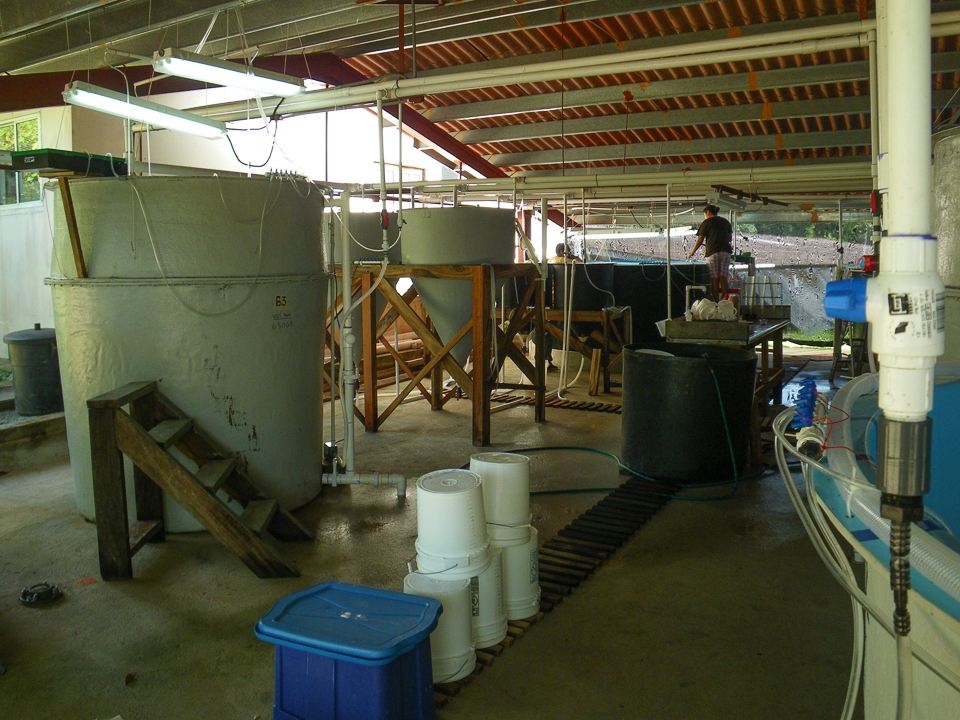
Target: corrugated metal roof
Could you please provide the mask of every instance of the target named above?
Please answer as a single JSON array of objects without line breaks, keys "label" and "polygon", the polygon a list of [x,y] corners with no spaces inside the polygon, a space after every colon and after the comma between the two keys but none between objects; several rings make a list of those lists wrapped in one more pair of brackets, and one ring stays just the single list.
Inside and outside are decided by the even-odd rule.
[{"label": "corrugated metal roof", "polygon": [[[662,164],[779,162],[797,158],[868,157],[869,114],[866,47],[830,51],[596,76],[436,94],[409,105],[509,172]],[[871,18],[875,12],[875,0],[663,0],[661,9],[641,11],[614,0],[560,0],[556,3],[515,0],[465,0],[417,5],[420,40],[416,55],[418,72],[437,73],[601,54],[616,58],[621,52],[649,47],[729,38]],[[221,20],[206,44],[212,54],[227,54],[241,47],[255,46],[262,55],[331,51],[368,79],[413,70],[412,12],[405,6],[403,63],[398,52],[401,6],[386,1],[328,0],[322,13],[308,0],[250,0],[243,5],[246,33],[242,39]],[[91,48],[85,60],[103,61],[94,31],[115,38],[127,34],[121,49],[149,55],[151,45],[203,33],[208,21],[199,6],[214,8],[216,0],[202,0],[177,16],[173,3],[162,20],[149,0],[127,0],[127,15],[109,3],[96,10],[97,24],[84,15],[65,17],[55,0],[36,0],[48,4],[49,34],[18,38],[16,29],[0,27],[0,71],[9,57],[25,67],[82,55],[76,40],[56,49],[56,33],[87,25]],[[936,122],[952,122],[958,100],[950,97],[960,86],[960,38],[953,35],[931,41],[937,63],[931,80],[938,104],[952,109],[934,111]],[[957,9],[957,0],[932,0],[933,12]],[[142,10],[150,26],[121,25]],[[663,153],[653,153],[650,144],[663,145]]]},{"label": "corrugated metal roof", "polygon": [[[696,124],[629,129],[628,123],[632,115],[725,107],[733,105],[758,105],[805,101],[812,103],[823,100],[868,97],[870,85],[865,80],[760,88],[739,92],[671,96],[655,99],[633,99],[630,88],[689,78],[719,78],[735,74],[751,77],[770,71],[863,63],[869,58],[865,47],[844,50],[708,65],[518,85],[433,95],[412,106],[421,111],[499,101],[502,113],[438,121],[441,127],[451,133],[601,118],[608,118],[603,131],[567,133],[562,128],[548,136],[478,142],[472,148],[487,156],[509,153],[534,154],[549,151],[728,138],[787,136],[803,133],[839,133],[870,129],[869,111],[846,112],[842,107],[827,115],[813,111],[804,116],[733,122],[711,122],[708,116]],[[874,3],[861,0],[727,0],[617,16],[582,22],[563,22],[549,27],[523,28],[523,15],[517,16],[517,30],[421,47],[417,51],[418,69],[427,71],[509,59],[518,64],[540,53],[559,53],[614,43],[620,51],[633,41],[721,30],[732,37],[763,23],[826,19],[854,20],[874,15]],[[762,150],[599,160],[592,162],[559,160],[559,167],[572,169],[656,164],[708,164],[712,162],[744,162],[869,155],[869,145],[827,145],[789,150]],[[565,107],[564,96],[577,91],[605,87],[624,87],[624,101]],[[371,77],[397,71],[398,52],[349,58],[347,62]],[[510,112],[511,103],[514,99],[561,93],[554,107],[538,111]],[[960,88],[960,63],[955,71],[933,74],[934,90]],[[958,37],[935,38],[931,46],[936,53],[957,53]],[[508,170],[557,170],[558,163],[538,164],[507,166]],[[610,130],[610,122],[619,117],[625,121],[623,131]],[[413,61],[409,47],[404,61],[408,74]]]}]

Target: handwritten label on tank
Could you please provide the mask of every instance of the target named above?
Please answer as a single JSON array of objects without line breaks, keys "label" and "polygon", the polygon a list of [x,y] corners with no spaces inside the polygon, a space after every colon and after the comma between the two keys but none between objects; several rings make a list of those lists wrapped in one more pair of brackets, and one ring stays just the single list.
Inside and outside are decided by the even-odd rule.
[{"label": "handwritten label on tank", "polygon": [[[293,320],[291,312],[282,309],[272,313],[272,318],[271,329],[275,331],[287,329],[293,327]],[[275,295],[274,308],[287,308],[287,295]]]}]

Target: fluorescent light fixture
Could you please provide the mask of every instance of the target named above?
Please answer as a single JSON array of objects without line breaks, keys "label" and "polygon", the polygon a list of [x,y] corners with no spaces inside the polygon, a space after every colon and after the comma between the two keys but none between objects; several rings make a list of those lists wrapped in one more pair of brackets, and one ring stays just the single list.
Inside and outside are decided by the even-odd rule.
[{"label": "fluorescent light fixture", "polygon": [[[754,265],[755,269],[776,269],[776,264],[772,263],[759,263]],[[733,264],[730,269],[741,270],[749,269],[751,265],[745,264]]]},{"label": "fluorescent light fixture", "polygon": [[80,81],[67,84],[63,93],[64,102],[154,126],[192,134],[208,138],[218,138],[226,133],[226,125],[221,122],[102,88]]},{"label": "fluorescent light fixture", "polygon": [[157,72],[228,87],[239,88],[265,95],[289,97],[303,93],[305,89],[303,81],[298,78],[212,57],[200,55],[175,48],[167,48],[154,53],[152,65]]}]

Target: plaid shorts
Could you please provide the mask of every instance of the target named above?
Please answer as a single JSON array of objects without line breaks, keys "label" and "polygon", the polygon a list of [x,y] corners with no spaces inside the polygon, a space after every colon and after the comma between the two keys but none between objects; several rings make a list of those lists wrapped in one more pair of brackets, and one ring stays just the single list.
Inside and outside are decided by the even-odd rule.
[{"label": "plaid shorts", "polygon": [[726,279],[729,275],[729,270],[730,254],[726,252],[717,252],[706,258],[706,261],[711,279],[722,278]]}]

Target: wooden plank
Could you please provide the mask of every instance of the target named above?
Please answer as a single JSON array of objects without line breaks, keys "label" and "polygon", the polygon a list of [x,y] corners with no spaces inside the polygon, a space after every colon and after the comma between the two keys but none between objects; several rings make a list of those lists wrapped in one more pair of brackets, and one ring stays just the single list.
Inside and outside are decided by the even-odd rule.
[{"label": "wooden plank", "polygon": [[592,352],[588,382],[588,396],[597,396],[599,393],[599,388],[601,364],[601,359],[602,351],[598,348],[594,348]]},{"label": "wooden plank", "polygon": [[[169,494],[186,509],[224,545],[233,552],[260,577],[297,577],[297,571],[285,562],[275,548],[264,542],[245,526],[223,501],[209,494],[190,472],[174,458],[157,447],[144,428],[122,411],[116,411],[116,437],[120,450],[132,458]],[[126,528],[123,536],[126,542]]]},{"label": "wooden plank", "polygon": [[[400,316],[399,311],[392,305],[386,308],[377,325],[375,332],[377,338],[381,338],[397,320]],[[405,304],[409,306],[418,295],[415,286],[411,285],[409,289],[401,296]]]},{"label": "wooden plank", "polygon": [[97,530],[98,551],[101,576],[104,581],[131,579],[133,575],[128,530],[126,491],[122,458],[117,439],[117,410],[112,408],[88,407],[91,450],[91,462]]},{"label": "wooden plank", "polygon": [[240,517],[241,522],[260,537],[279,508],[279,502],[275,499],[266,499],[264,500],[258,500],[248,503]]},{"label": "wooden plank", "polygon": [[229,458],[218,458],[212,459],[202,465],[195,474],[199,482],[211,493],[216,493],[237,466],[237,458],[233,457]]},{"label": "wooden plank", "polygon": [[[409,379],[413,379],[415,374],[405,361],[392,345],[388,341],[383,341],[383,345],[387,349],[389,354],[395,359],[401,371],[405,373]],[[425,387],[421,381],[417,386],[421,393],[433,405],[433,396]]]},{"label": "wooden plank", "polygon": [[414,387],[421,382],[434,367],[439,365],[442,359],[471,329],[472,323],[468,322],[451,340],[447,345],[443,347],[440,353],[433,355],[430,359],[411,381],[407,384],[384,411],[379,421],[381,425],[386,419],[400,404]]},{"label": "wooden plank", "polygon": [[130,527],[129,534],[129,539],[130,555],[134,554],[158,534],[163,532],[163,522],[158,520],[152,521],[137,521]]},{"label": "wooden plank", "polygon": [[[491,295],[492,277],[490,268],[482,265],[473,267],[472,282],[473,304],[473,378],[472,393],[473,445],[478,446],[485,446],[490,444],[490,414],[491,362],[493,335],[491,327]],[[509,346],[516,350],[511,342]]]},{"label": "wooden plank", "polygon": [[61,192],[61,198],[64,210],[65,218],[74,258],[78,278],[87,278],[88,274],[83,254],[69,182],[68,177],[60,177],[58,181]]},{"label": "wooden plank", "polygon": [[192,419],[188,418],[174,418],[161,421],[149,431],[150,437],[159,445],[164,449],[168,449],[188,432],[192,429],[193,423]]},{"label": "wooden plank", "polygon": [[467,389],[472,387],[472,380],[463,368],[449,355],[449,351],[444,353],[442,343],[434,333],[428,329],[422,318],[407,305],[403,302],[401,297],[389,283],[381,283],[380,290],[384,295],[398,310],[402,319],[406,322],[417,335],[431,355],[439,355],[441,363],[462,388]]},{"label": "wooden plank", "polygon": [[315,539],[314,533],[298,521],[291,513],[280,508],[268,525],[268,529],[271,534],[279,540],[290,541],[306,541]]},{"label": "wooden plank", "polygon": [[[163,505],[163,493],[159,486],[154,483],[144,471],[134,464],[134,481],[136,508],[135,516],[138,521],[153,522],[160,521],[159,530],[151,533],[149,540],[156,542],[162,542],[165,538],[163,527],[164,514]],[[155,423],[155,396],[153,392],[134,399],[130,403],[130,412],[132,417],[144,427],[152,427]]]},{"label": "wooden plank", "polygon": [[114,390],[91,399],[87,401],[88,408],[114,408],[121,407],[135,400],[156,390],[157,384],[154,380],[146,382],[134,382],[128,383]]}]

